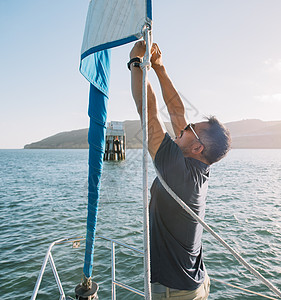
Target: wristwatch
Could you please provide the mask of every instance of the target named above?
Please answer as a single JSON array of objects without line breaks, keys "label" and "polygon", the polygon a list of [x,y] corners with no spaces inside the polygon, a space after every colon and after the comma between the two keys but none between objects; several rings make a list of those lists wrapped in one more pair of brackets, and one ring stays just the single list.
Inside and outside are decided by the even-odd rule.
[{"label": "wristwatch", "polygon": [[142,63],[142,59],[139,57],[135,57],[131,59],[130,60],[127,64],[128,69],[131,70],[131,65],[132,63],[133,67],[140,67],[140,63]]}]

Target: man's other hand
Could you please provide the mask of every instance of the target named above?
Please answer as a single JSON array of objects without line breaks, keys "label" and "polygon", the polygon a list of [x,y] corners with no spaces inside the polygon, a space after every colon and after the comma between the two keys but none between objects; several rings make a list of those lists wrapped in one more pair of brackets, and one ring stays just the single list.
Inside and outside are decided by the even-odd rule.
[{"label": "man's other hand", "polygon": [[156,43],[153,43],[152,47],[151,48],[151,60],[152,68],[154,69],[163,65],[162,58],[162,56],[161,51]]}]

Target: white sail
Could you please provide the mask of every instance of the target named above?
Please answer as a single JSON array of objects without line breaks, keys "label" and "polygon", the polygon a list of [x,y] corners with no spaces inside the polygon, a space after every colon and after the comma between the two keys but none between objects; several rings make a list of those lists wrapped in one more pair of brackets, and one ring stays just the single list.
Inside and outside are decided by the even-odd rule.
[{"label": "white sail", "polygon": [[82,46],[81,53],[82,59],[92,53],[102,50],[118,46],[138,39],[142,37],[142,30],[145,24],[151,24],[151,0],[91,0],[88,11]]}]

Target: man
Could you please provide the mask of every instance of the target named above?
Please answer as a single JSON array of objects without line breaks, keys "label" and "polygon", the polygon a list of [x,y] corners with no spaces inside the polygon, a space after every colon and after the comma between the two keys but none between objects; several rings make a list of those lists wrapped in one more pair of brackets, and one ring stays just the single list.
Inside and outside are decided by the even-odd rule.
[{"label": "man", "polygon": [[[176,139],[172,140],[162,127],[157,111],[156,96],[149,82],[148,85],[148,149],[156,167],[163,178],[172,190],[198,215],[203,219],[204,217],[209,175],[209,166],[224,157],[230,148],[230,136],[228,130],[213,116],[206,121],[194,124],[187,124],[185,117],[185,109],[181,99],[173,85],[163,65],[161,52],[157,44],[153,44],[151,52],[151,63],[160,83],[163,97],[169,113]],[[169,299],[208,299],[210,281],[203,262],[201,238],[203,229],[201,225],[188,214],[166,191],[156,177],[151,188],[150,215],[150,237],[152,300]],[[141,41],[136,43],[131,51],[128,65],[131,71],[131,84],[132,92],[140,117],[142,117],[142,72],[138,62],[145,54],[145,42]]]}]

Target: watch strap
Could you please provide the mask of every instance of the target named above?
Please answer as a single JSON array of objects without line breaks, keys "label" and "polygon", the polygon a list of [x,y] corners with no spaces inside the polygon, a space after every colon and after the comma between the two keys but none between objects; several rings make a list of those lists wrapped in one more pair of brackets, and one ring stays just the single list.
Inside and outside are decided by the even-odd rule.
[{"label": "watch strap", "polygon": [[134,68],[135,67],[139,67],[140,65],[141,62],[142,64],[142,59],[139,57],[135,57],[131,59],[130,60],[127,64],[128,69],[131,70],[131,64],[133,63]]}]

